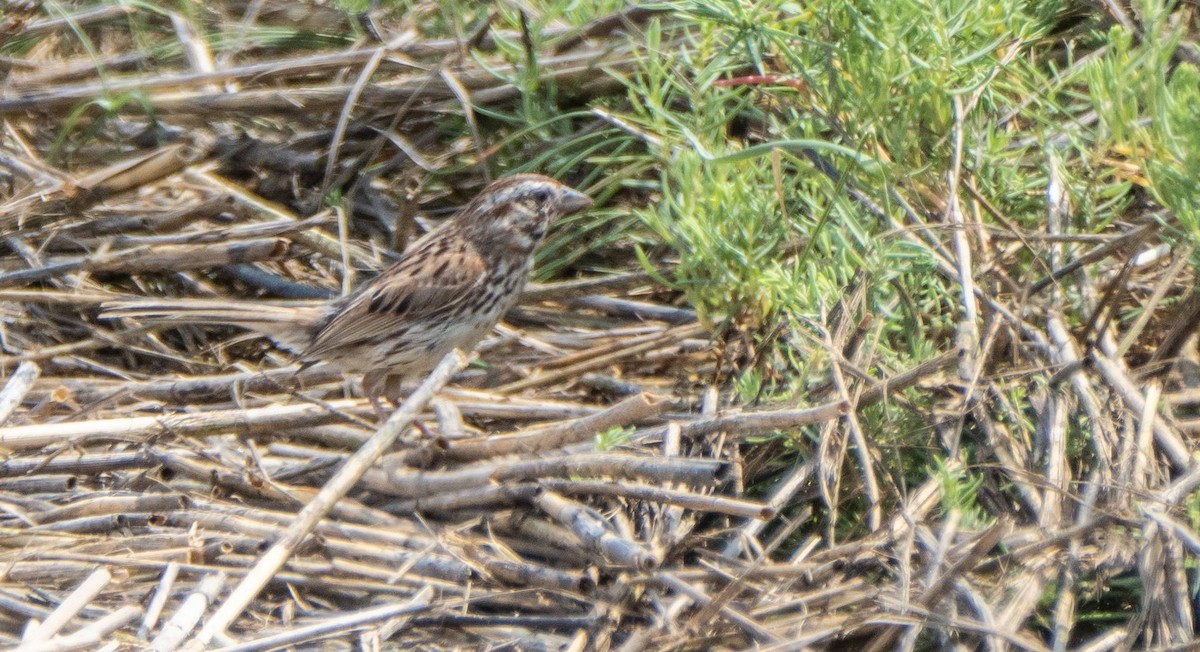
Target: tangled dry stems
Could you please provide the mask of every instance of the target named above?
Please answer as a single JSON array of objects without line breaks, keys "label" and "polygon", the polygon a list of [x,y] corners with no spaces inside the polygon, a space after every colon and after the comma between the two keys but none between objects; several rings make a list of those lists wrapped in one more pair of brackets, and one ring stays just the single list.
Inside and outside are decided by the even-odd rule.
[{"label": "tangled dry stems", "polygon": [[[175,649],[230,602],[230,589],[258,570],[266,549],[292,536],[290,553],[247,609],[227,608],[231,635],[248,650],[298,643],[388,640],[403,646],[540,649],[580,645],[621,650],[758,646],[762,649],[887,649],[929,631],[933,642],[1040,650],[1082,638],[1084,650],[1191,638],[1186,560],[1200,548],[1183,510],[1200,478],[1188,441],[1200,423],[1179,413],[1197,400],[1169,364],[1154,376],[1131,369],[1150,359],[1188,363],[1187,346],[1159,356],[1139,348],[1190,315],[1188,252],[1121,272],[1150,317],[1124,333],[1105,325],[1083,342],[1064,316],[1055,286],[1080,267],[1065,261],[1026,292],[973,283],[985,266],[1003,278],[1018,248],[1043,252],[1064,242],[1011,230],[942,245],[916,224],[905,230],[976,303],[981,323],[961,325],[957,343],[924,364],[880,375],[830,315],[831,382],[804,409],[742,410],[720,397],[710,331],[639,271],[536,286],[482,351],[482,360],[420,409],[435,438],[408,433],[317,518],[297,529],[296,516],[376,431],[370,408],[337,373],[292,367],[285,355],[221,329],[150,330],[95,320],[96,305],[116,295],[180,293],[232,297],[336,292],[344,263],[366,271],[382,265],[379,244],[405,241],[405,220],[368,222],[338,238],[339,215],[319,205],[324,192],[355,178],[355,212],[409,215],[469,195],[480,175],[460,174],[416,198],[370,179],[387,144],[401,149],[383,177],[401,185],[463,154],[436,137],[432,116],[511,100],[520,90],[461,56],[464,43],[398,40],[229,68],[135,74],[99,83],[93,63],[48,60],[10,69],[0,111],[13,127],[4,154],[15,188],[0,209],[8,255],[0,269],[5,385],[0,395],[1,505],[0,639],[12,647],[68,649],[114,640],[119,647]],[[871,406],[916,395],[933,399],[936,444],[955,449],[964,432],[973,436],[983,522],[969,520],[945,500],[946,479],[966,470],[958,459],[917,486],[901,486],[888,472],[884,450],[862,433],[854,416]],[[137,90],[170,125],[202,125],[87,174],[56,169],[30,154],[49,150],[63,113],[103,91]],[[555,51],[539,57],[539,75],[585,100],[620,88],[607,74],[634,63],[626,48],[601,46],[605,37],[648,16],[635,10],[561,33]],[[1073,619],[1085,583],[1123,574],[1139,576],[1144,588],[1136,616],[1112,628],[1085,629]],[[1109,268],[1074,280],[1078,291],[1100,298],[1119,267],[1154,238],[1157,226],[1119,226],[1074,259]],[[751,438],[804,430],[820,443],[801,456]],[[1011,405],[1012,388],[1033,370],[1052,370],[1051,382],[1028,389],[1031,411]],[[288,120],[292,128],[251,135],[227,128],[249,117]],[[138,120],[115,118],[93,148],[109,157],[123,149],[113,135]],[[21,36],[52,34],[66,25],[35,20],[5,27]],[[1039,422],[1037,441],[1014,437],[1009,423],[1031,413]],[[843,538],[835,514],[858,509],[865,523]],[[100,25],[135,9],[75,15],[75,23]],[[1083,422],[1088,450],[1070,450],[1068,428]],[[861,297],[849,295],[844,314],[861,310]],[[142,53],[112,49],[109,63]],[[1164,297],[1186,297],[1169,311]],[[1040,605],[1055,585],[1053,608]]]}]

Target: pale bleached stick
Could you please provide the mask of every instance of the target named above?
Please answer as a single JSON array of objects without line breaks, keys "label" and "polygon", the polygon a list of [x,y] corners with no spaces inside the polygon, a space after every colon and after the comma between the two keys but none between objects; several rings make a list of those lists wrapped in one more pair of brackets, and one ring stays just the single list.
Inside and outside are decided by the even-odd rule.
[{"label": "pale bleached stick", "polygon": [[332,508],[335,502],[344,496],[411,424],[433,397],[436,392],[449,381],[451,375],[466,365],[468,358],[457,351],[446,356],[427,378],[387,420],[370,440],[351,456],[342,467],[298,514],[292,524],[241,581],[230,596],[212,616],[196,638],[196,643],[201,646],[224,634],[226,630],[286,562],[300,544]]},{"label": "pale bleached stick", "polygon": [[[809,408],[803,409],[736,413],[725,416],[699,419],[678,423],[681,437],[688,439],[709,435],[721,432],[739,440],[751,436],[768,433],[778,430],[793,430],[805,425],[824,422],[839,418],[847,413],[849,406],[846,402],[839,400]],[[638,429],[630,438],[631,443],[642,444],[661,440],[666,436],[671,425]],[[564,450],[571,453],[585,452],[592,444],[586,443],[567,446]],[[860,397],[859,406],[864,405]]]},{"label": "pale bleached stick", "polygon": [[155,626],[170,595],[171,591],[180,569],[180,564],[173,560],[165,568],[152,600],[146,610],[142,625],[140,626],[137,634],[139,639],[146,639]]},{"label": "pale bleached stick", "polygon": [[165,623],[161,632],[151,642],[152,652],[171,652],[179,647],[195,627],[209,606],[214,602],[226,580],[226,575],[224,570],[204,577],[193,592],[186,598],[172,617]]},{"label": "pale bleached stick", "polygon": [[97,650],[100,643],[104,642],[114,631],[135,620],[142,614],[142,607],[135,605],[127,605],[100,619],[81,628],[72,634],[56,637],[38,646],[39,652],[67,652],[86,649]]},{"label": "pale bleached stick", "polygon": [[[38,424],[0,428],[0,447],[21,450],[90,438],[107,439],[144,439],[168,432],[186,435],[206,434],[234,430],[250,435],[260,432],[272,432],[347,421],[336,413],[360,414],[369,410],[369,405],[365,400],[351,399],[329,400],[322,405],[308,404],[276,405],[254,408],[193,413]],[[608,409],[590,405],[570,404],[550,401],[535,402],[512,398],[507,405],[480,400],[454,401],[463,415],[480,418],[523,419],[546,418],[558,419],[583,417]],[[186,378],[179,382],[178,392],[172,396],[172,383],[155,383],[154,390],[146,395],[166,400],[189,400],[197,397],[190,391],[203,385],[191,385]],[[249,385],[255,391],[270,389],[269,383]],[[148,384],[133,383],[130,389],[135,393]],[[291,382],[289,378],[280,378],[281,385]]]},{"label": "pale bleached stick", "polygon": [[389,604],[346,614],[336,617],[325,619],[321,622],[302,627],[293,628],[286,631],[235,645],[219,648],[213,652],[251,652],[276,649],[295,644],[315,641],[320,637],[347,631],[369,624],[424,610],[428,608],[433,592],[432,586],[425,586],[411,599],[405,602]]},{"label": "pale bleached stick", "polygon": [[537,483],[523,482],[512,484],[489,484],[456,491],[440,491],[428,496],[421,496],[387,503],[384,507],[386,511],[396,514],[415,512],[441,512],[465,509],[479,509],[534,500],[545,488],[565,495],[591,495],[612,496],[660,503],[700,512],[719,513],[759,520],[772,518],[777,510],[765,503],[667,488],[652,485],[604,480],[561,480],[549,479]]},{"label": "pale bleached stick", "polygon": [[[300,371],[297,365],[280,368],[202,376],[182,376],[166,379],[138,381],[97,377],[45,378],[34,386],[34,396],[44,396],[59,387],[65,387],[77,401],[82,403],[99,400],[121,390],[139,398],[161,400],[176,404],[188,404],[199,401],[228,398],[236,392],[253,393],[278,393],[291,386],[311,387],[330,382],[340,382],[343,378],[342,373],[325,365],[319,365]],[[104,300],[112,300],[119,297],[111,296]]]},{"label": "pale bleached stick", "polygon": [[[765,643],[771,643],[780,641],[776,635],[739,610],[728,604],[720,605],[720,613],[756,640]],[[669,572],[661,572],[653,576],[657,581],[680,594],[688,596],[695,603],[703,605],[713,604],[713,598],[701,589],[682,580],[673,573]]]},{"label": "pale bleached stick", "polygon": [[95,571],[87,578],[38,626],[28,630],[16,652],[33,652],[41,649],[44,644],[60,630],[97,596],[112,579],[111,572],[104,566]]},{"label": "pale bleached stick", "polygon": [[[1155,441],[1175,470],[1186,471],[1191,467],[1190,450],[1178,433],[1156,409],[1147,410],[1146,397],[1127,373],[1121,361],[1115,360],[1099,351],[1093,351],[1091,359],[1100,375],[1116,392],[1132,412],[1145,416],[1152,426]],[[1101,348],[1107,348],[1102,340]]]},{"label": "pale bleached stick", "polygon": [[26,361],[21,363],[0,392],[0,426],[4,423],[21,403],[40,373],[40,367],[32,361]]},{"label": "pale bleached stick", "polygon": [[623,426],[657,416],[670,407],[668,402],[649,394],[642,393],[626,399],[602,411],[574,421],[528,432],[506,433],[451,442],[441,454],[447,459],[459,461],[474,461],[488,459],[503,455],[536,453],[591,439],[595,434],[617,426]]},{"label": "pale bleached stick", "polygon": [[715,495],[697,493],[684,490],[624,482],[575,480],[543,480],[539,484],[550,490],[567,495],[606,495],[662,503],[701,512],[718,513],[765,521],[775,516],[776,509],[765,503]]},{"label": "pale bleached stick", "polygon": [[576,453],[548,455],[532,459],[516,457],[467,465],[448,471],[416,471],[403,467],[373,469],[363,484],[368,488],[384,494],[405,497],[432,496],[443,492],[464,490],[487,485],[493,482],[531,480],[548,477],[567,478],[574,476],[611,476],[624,479],[648,479],[655,482],[683,482],[706,486],[714,483],[730,468],[727,462],[706,458],[662,458],[643,455],[615,453]]},{"label": "pale bleached stick", "polygon": [[587,549],[618,565],[632,567],[642,571],[647,571],[657,567],[659,561],[652,552],[639,543],[625,538],[613,528],[597,513],[583,505],[548,491],[536,496],[533,502],[547,514],[571,531]]},{"label": "pale bleached stick", "polygon": [[[784,477],[779,480],[770,491],[767,498],[765,509],[775,511],[783,509],[792,498],[811,480],[816,469],[815,457],[807,462],[793,466]],[[725,557],[733,558],[740,554],[746,542],[756,538],[768,525],[768,521],[764,519],[753,519],[733,532],[722,552]]]},{"label": "pale bleached stick", "polygon": [[515,381],[500,387],[496,391],[502,393],[512,393],[533,387],[543,386],[565,380],[579,377],[582,373],[606,366],[620,360],[624,360],[669,345],[674,342],[704,334],[704,328],[696,323],[667,330],[651,339],[631,346],[627,346],[603,355],[581,360],[575,364],[551,370],[544,370],[538,375]]},{"label": "pale bleached stick", "polygon": [[139,440],[168,432],[185,435],[207,434],[235,430],[247,434],[254,434],[259,431],[277,431],[297,427],[341,421],[345,418],[329,410],[350,412],[367,406],[365,401],[343,400],[329,401],[325,406],[308,404],[282,405],[242,410],[226,410],[198,413],[42,424],[4,428],[0,428],[0,446],[11,450],[35,448],[89,438],[114,438]]}]

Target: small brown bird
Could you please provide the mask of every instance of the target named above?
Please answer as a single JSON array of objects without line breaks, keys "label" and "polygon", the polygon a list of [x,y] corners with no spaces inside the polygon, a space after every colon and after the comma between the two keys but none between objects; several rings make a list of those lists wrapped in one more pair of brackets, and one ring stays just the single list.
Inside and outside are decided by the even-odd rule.
[{"label": "small brown bird", "polygon": [[324,361],[343,372],[364,373],[364,391],[373,399],[381,395],[396,400],[402,382],[428,372],[452,349],[472,349],[516,302],[531,273],[534,253],[553,219],[588,208],[591,198],[543,175],[521,174],[493,181],[462,211],[414,243],[397,262],[345,297],[309,306],[218,300],[135,300],[104,303],[101,318],[133,318],[149,322],[227,324],[263,333],[305,361]]}]

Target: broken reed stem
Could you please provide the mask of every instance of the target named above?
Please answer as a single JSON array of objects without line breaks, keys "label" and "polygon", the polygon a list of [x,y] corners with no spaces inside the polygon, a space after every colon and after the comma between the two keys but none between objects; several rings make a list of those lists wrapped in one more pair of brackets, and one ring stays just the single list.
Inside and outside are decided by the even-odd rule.
[{"label": "broken reed stem", "polygon": [[83,649],[100,649],[100,644],[109,639],[112,633],[137,619],[142,613],[142,607],[135,605],[127,605],[91,623],[68,635],[56,637],[38,647],[39,652],[67,652]]},{"label": "broken reed stem", "polygon": [[32,652],[40,649],[83,609],[108,585],[112,578],[112,574],[105,566],[96,570],[89,576],[38,626],[28,630],[16,652]]},{"label": "broken reed stem", "polygon": [[21,402],[32,387],[34,382],[40,373],[40,368],[35,362],[27,361],[21,363],[0,392],[0,427],[4,424]]},{"label": "broken reed stem", "polygon": [[[828,421],[839,418],[848,412],[849,406],[845,401],[835,401],[807,409],[752,412],[745,412],[725,416],[695,420],[678,424],[682,438],[695,438],[720,433],[725,433],[737,439],[779,431],[793,430],[804,426]],[[667,433],[671,426],[661,426],[638,431],[631,439],[639,443],[655,440],[661,440]]]},{"label": "broken reed stem", "polygon": [[138,638],[144,640],[148,638],[149,634],[155,627],[169,597],[180,569],[180,563],[172,561],[165,568],[151,600],[147,608],[141,625],[138,630]]},{"label": "broken reed stem", "polygon": [[144,440],[158,435],[169,434],[192,436],[233,431],[246,435],[278,431],[296,427],[322,424],[345,420],[337,412],[351,412],[365,407],[365,402],[358,400],[334,400],[324,406],[308,404],[281,405],[243,410],[225,410],[202,413],[177,414],[149,417],[134,417],[89,421],[27,425],[0,429],[0,446],[13,450],[40,448],[48,445],[67,443],[89,438],[104,439]]},{"label": "broken reed stem", "polygon": [[523,482],[514,484],[494,484],[457,491],[442,492],[432,496],[424,496],[393,501],[381,507],[388,512],[398,514],[447,512],[456,510],[492,508],[496,506],[530,501],[542,492],[542,488],[534,483]]},{"label": "broken reed stem", "polygon": [[651,339],[632,346],[627,346],[603,355],[588,358],[567,366],[547,371],[541,374],[510,383],[497,389],[498,393],[509,394],[522,390],[554,383],[559,381],[576,378],[584,372],[603,367],[623,359],[664,347],[671,343],[704,334],[705,329],[697,323],[672,329]]},{"label": "broken reed stem", "polygon": [[588,551],[597,553],[606,559],[618,565],[632,567],[644,572],[657,567],[659,561],[655,555],[637,542],[624,538],[596,512],[583,505],[548,491],[542,493],[534,499],[534,504],[573,533]]},{"label": "broken reed stem", "polygon": [[165,623],[163,628],[151,643],[151,647],[154,652],[170,652],[182,645],[209,607],[216,599],[226,582],[226,573],[222,570],[205,576],[191,593],[182,602],[173,616]]},{"label": "broken reed stem", "polygon": [[1098,350],[1092,352],[1091,359],[1101,376],[1116,392],[1134,414],[1143,415],[1152,427],[1155,441],[1176,471],[1186,471],[1191,465],[1189,448],[1178,434],[1157,411],[1157,406],[1153,405],[1147,410],[1146,396],[1139,390],[1137,384],[1128,376],[1122,363],[1111,358]]},{"label": "broken reed stem", "polygon": [[120,391],[139,398],[159,400],[173,404],[183,404],[230,397],[238,393],[249,394],[278,393],[289,387],[305,388],[341,380],[345,377],[341,372],[326,365],[318,365],[302,370],[297,365],[244,372],[198,376],[182,376],[165,380],[130,381],[112,379],[46,378],[34,386],[34,396],[48,392],[53,388],[64,387],[77,402],[94,401]]},{"label": "broken reed stem", "polygon": [[483,486],[493,482],[528,480],[544,477],[601,476],[646,480],[660,483],[679,482],[705,486],[714,483],[728,468],[728,463],[720,460],[689,458],[667,459],[642,455],[607,453],[564,454],[538,459],[512,459],[476,464],[449,471],[431,472],[392,469],[383,480],[376,475],[368,485],[370,489],[386,494],[404,497],[416,497]]},{"label": "broken reed stem", "polygon": [[608,481],[552,480],[543,480],[539,484],[555,492],[571,495],[602,495],[626,498],[679,506],[699,512],[718,513],[760,520],[772,519],[776,513],[775,509],[765,503],[714,495],[708,495],[650,485],[638,485]]},{"label": "broken reed stem", "polygon": [[89,256],[49,261],[44,266],[0,273],[0,285],[28,284],[48,280],[66,273],[89,272],[121,273],[132,274],[173,270],[178,271],[210,268],[217,266],[282,259],[288,252],[288,242],[282,238],[260,238],[256,239],[192,245],[144,245],[118,251]]},{"label": "broken reed stem", "polygon": [[670,406],[669,402],[649,394],[642,393],[626,399],[600,412],[570,422],[528,432],[508,433],[451,442],[440,454],[449,460],[462,461],[473,461],[493,458],[501,455],[530,454],[560,448],[566,445],[585,441],[597,434],[614,427],[624,426],[661,415]]},{"label": "broken reed stem", "polygon": [[703,494],[643,484],[631,484],[613,481],[559,480],[541,480],[537,482],[522,482],[514,484],[495,484],[395,501],[382,506],[386,511],[398,514],[417,512],[432,513],[471,509],[476,510],[532,501],[544,491],[549,490],[565,495],[606,496],[673,505],[700,512],[715,513],[760,520],[773,518],[777,510],[764,503],[716,495]]},{"label": "broken reed stem", "polygon": [[197,642],[204,646],[217,637],[221,636],[280,569],[304,539],[340,498],[344,496],[382,455],[412,423],[441,387],[445,385],[453,374],[467,364],[468,358],[458,351],[454,351],[443,359],[425,380],[387,420],[370,440],[354,453],[313,499],[300,511],[293,523],[242,580],[197,636]]},{"label": "broken reed stem", "polygon": [[356,628],[425,610],[429,606],[433,593],[432,586],[425,586],[410,600],[352,612],[336,617],[324,619],[318,623],[302,627],[297,627],[284,632],[248,641],[244,643],[218,648],[213,652],[253,652],[259,650],[276,649],[295,644],[309,642],[331,634]]}]

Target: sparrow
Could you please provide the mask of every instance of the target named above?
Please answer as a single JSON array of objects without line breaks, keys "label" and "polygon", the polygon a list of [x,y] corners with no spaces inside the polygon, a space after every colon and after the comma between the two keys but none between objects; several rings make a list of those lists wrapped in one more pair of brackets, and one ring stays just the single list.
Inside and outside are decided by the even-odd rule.
[{"label": "sparrow", "polygon": [[262,333],[306,363],[324,362],[345,373],[364,373],[363,390],[374,402],[381,396],[397,402],[402,384],[427,373],[453,349],[472,350],[517,301],[530,276],[536,250],[554,219],[589,208],[593,201],[588,196],[546,176],[521,173],[492,182],[460,212],[412,244],[399,260],[344,298],[309,304],[251,301],[180,299],[141,299],[104,302],[100,318],[127,318],[150,323],[231,325]]}]

